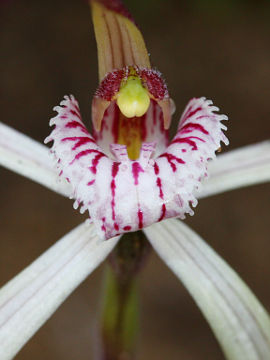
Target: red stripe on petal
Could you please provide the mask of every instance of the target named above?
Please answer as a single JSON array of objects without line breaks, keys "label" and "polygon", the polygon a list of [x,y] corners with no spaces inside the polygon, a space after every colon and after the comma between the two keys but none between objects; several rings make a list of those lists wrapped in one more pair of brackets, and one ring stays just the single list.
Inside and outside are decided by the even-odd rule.
[{"label": "red stripe on petal", "polygon": [[75,157],[70,164],[71,164],[75,161],[78,160],[83,157],[93,153],[101,154],[103,156],[105,155],[98,150],[94,149],[87,149],[82,151],[81,150],[78,154],[77,153]]},{"label": "red stripe on petal", "polygon": [[157,176],[159,173],[159,167],[157,163],[155,161],[154,166],[154,171]]},{"label": "red stripe on petal", "polygon": [[75,136],[73,137],[67,137],[62,139],[61,141],[65,142],[66,141],[72,141],[77,143],[72,147],[72,150],[75,150],[79,147],[88,143],[92,143],[96,142],[92,139],[88,137],[79,137]]},{"label": "red stripe on petal", "polygon": [[144,172],[144,171],[138,161],[132,163],[132,172],[134,180],[134,184],[137,185],[138,185],[138,181],[139,175],[140,172]]},{"label": "red stripe on petal", "polygon": [[191,137],[181,138],[177,138],[172,141],[171,144],[180,143],[185,143],[191,146],[192,148],[192,150],[198,150],[198,148],[197,143],[193,140],[191,139],[195,139],[202,142],[206,142],[204,140],[198,137],[193,136]]},{"label": "red stripe on petal", "polygon": [[[157,177],[156,182],[157,187],[158,185],[159,191],[159,196],[163,201],[164,199],[164,195],[162,187],[162,182],[160,177]],[[158,222],[164,219],[165,217],[166,211],[166,207],[165,203],[163,203],[161,209],[161,214],[158,220]],[[159,173],[159,167],[157,163],[155,161],[154,166],[154,170],[156,177]]]},{"label": "red stripe on petal", "polygon": [[163,198],[162,183],[160,177],[158,177],[156,181],[156,183],[159,189],[159,195],[162,200]]},{"label": "red stripe on petal", "polygon": [[116,103],[114,103],[114,107],[112,124],[112,134],[114,141],[114,143],[117,143],[119,134],[119,121],[120,111]]},{"label": "red stripe on petal", "polygon": [[104,216],[102,219],[102,223],[103,223],[101,227],[101,230],[106,233],[106,231],[105,220],[106,220]]},{"label": "red stripe on petal", "polygon": [[164,157],[165,157],[169,163],[174,173],[175,171],[176,173],[177,168],[176,164],[173,161],[177,162],[179,164],[185,164],[185,162],[180,158],[179,158],[176,156],[170,153],[165,153],[159,156],[161,157],[159,158]]},{"label": "red stripe on petal", "polygon": [[[119,169],[119,167],[120,163],[114,162],[112,166],[112,169],[111,173],[112,177],[111,186],[112,199],[111,203],[112,211],[112,219],[115,220],[115,192],[116,188],[115,179],[118,173]],[[119,229],[119,225],[117,230],[118,231]]]},{"label": "red stripe on petal", "polygon": [[70,110],[71,114],[74,115],[74,116],[80,118],[78,119],[82,119],[80,117],[80,115],[77,111],[73,110]]},{"label": "red stripe on petal", "polygon": [[133,228],[130,226],[124,226],[123,229],[125,231],[129,231]]},{"label": "red stripe on petal", "polygon": [[182,122],[185,123],[187,119],[192,117],[193,116],[202,109],[201,107],[195,108],[197,109],[192,110],[192,106],[190,106],[187,110],[184,116],[183,117]]},{"label": "red stripe on petal", "polygon": [[94,184],[95,182],[95,180],[92,180],[88,182],[87,185],[88,186],[90,186]]},{"label": "red stripe on petal", "polygon": [[163,221],[161,220],[165,219],[166,211],[166,205],[164,204],[162,204],[161,215],[159,219],[158,218],[158,222]]},{"label": "red stripe on petal", "polygon": [[143,224],[143,213],[141,209],[139,209],[137,214],[138,216],[138,222],[139,220],[138,227],[140,229],[142,229],[144,225]]},{"label": "red stripe on petal", "polygon": [[192,132],[193,130],[197,130],[207,135],[210,133],[202,126],[203,125],[193,123],[189,123],[185,125],[181,128],[181,132],[182,134]]},{"label": "red stripe on petal", "polygon": [[97,172],[97,167],[101,158],[105,157],[105,154],[99,152],[92,161],[92,166],[89,168],[93,174],[96,174]]},{"label": "red stripe on petal", "polygon": [[84,126],[84,125],[79,122],[75,120],[69,122],[64,126],[67,128],[71,129],[80,128],[82,132],[86,133],[87,135],[88,133],[88,132]]}]

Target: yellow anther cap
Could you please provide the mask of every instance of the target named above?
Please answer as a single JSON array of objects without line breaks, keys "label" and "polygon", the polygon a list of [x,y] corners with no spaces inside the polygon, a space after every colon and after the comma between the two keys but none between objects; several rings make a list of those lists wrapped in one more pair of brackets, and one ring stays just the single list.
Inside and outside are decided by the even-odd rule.
[{"label": "yellow anther cap", "polygon": [[147,90],[143,86],[140,79],[136,76],[130,76],[122,86],[117,96],[117,104],[122,114],[128,118],[136,117],[140,117],[144,115],[147,111],[149,107],[150,103],[150,98]]}]

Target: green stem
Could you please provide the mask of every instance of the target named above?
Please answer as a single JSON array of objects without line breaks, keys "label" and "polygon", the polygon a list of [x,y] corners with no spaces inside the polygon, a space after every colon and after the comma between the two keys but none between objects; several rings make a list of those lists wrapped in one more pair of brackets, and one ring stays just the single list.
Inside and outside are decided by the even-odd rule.
[{"label": "green stem", "polygon": [[122,237],[113,253],[110,255],[105,274],[105,286],[103,294],[104,298],[103,303],[101,323],[101,353],[98,359],[107,360],[130,360],[136,358],[134,357],[138,328],[138,307],[137,284],[136,276],[141,268],[149,251],[150,247],[142,233],[131,233]]}]

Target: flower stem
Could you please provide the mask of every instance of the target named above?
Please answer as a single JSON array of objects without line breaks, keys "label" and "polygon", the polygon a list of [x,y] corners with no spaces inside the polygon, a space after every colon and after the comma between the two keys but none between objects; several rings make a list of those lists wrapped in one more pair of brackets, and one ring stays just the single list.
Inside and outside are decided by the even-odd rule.
[{"label": "flower stem", "polygon": [[136,276],[141,268],[150,250],[150,246],[142,233],[130,233],[122,237],[115,249],[110,255],[108,264],[105,273],[105,285],[103,295],[104,296],[101,318],[101,352],[98,359],[107,360],[131,360],[135,358],[135,350],[138,331],[138,311],[137,280]]}]

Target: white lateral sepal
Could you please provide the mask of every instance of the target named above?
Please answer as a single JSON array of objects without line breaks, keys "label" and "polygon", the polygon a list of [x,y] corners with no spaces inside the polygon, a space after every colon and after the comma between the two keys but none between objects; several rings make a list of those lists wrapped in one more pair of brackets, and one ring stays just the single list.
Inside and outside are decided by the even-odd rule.
[{"label": "white lateral sepal", "polygon": [[270,359],[270,321],[269,316],[251,291],[241,279],[195,232],[191,230],[182,222],[175,219],[169,219],[168,221],[145,228],[144,232],[154,248],[162,259],[183,283],[201,310],[215,334],[228,360],[263,360]]},{"label": "white lateral sepal", "polygon": [[243,147],[217,156],[216,161],[210,162],[208,166],[209,170],[209,179],[203,183],[202,189],[197,195],[198,198],[206,197],[237,188],[243,187],[270,181],[270,141],[263,141],[263,142]]},{"label": "white lateral sepal", "polygon": [[11,360],[23,346],[36,332],[80,283],[102,262],[117,243],[117,238],[101,243],[95,233],[94,226],[89,224],[83,223],[62,238],[35,261],[0,289],[0,360]]},{"label": "white lateral sepal", "polygon": [[43,145],[21,133],[2,123],[0,123],[0,164],[5,167],[38,183],[56,192],[69,197],[71,193],[71,187],[66,180],[59,177],[55,169],[54,159],[49,153],[49,149]]}]

